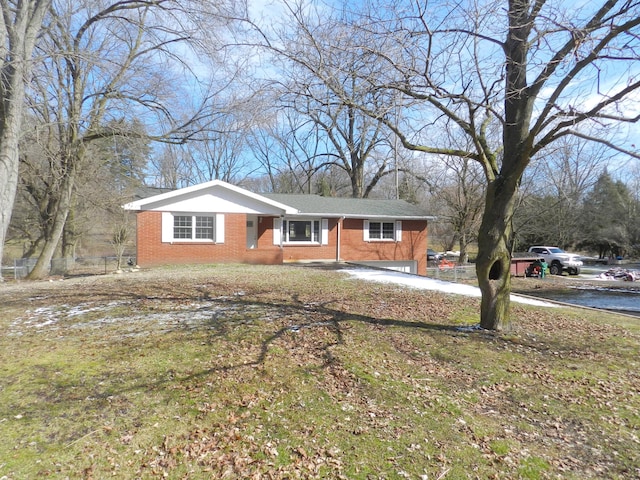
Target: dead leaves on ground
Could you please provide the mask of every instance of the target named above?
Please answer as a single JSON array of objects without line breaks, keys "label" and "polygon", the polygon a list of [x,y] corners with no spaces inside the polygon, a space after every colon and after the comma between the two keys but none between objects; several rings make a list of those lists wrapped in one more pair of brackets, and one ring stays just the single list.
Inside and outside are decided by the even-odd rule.
[{"label": "dead leaves on ground", "polygon": [[[424,292],[373,284],[332,282],[323,277],[320,286],[305,283],[299,291],[276,269],[261,279],[237,274],[153,279],[147,282],[117,282],[64,292],[58,301],[77,305],[119,299],[131,310],[131,322],[141,314],[188,312],[193,306],[206,304],[207,321],[176,324],[174,329],[154,332],[159,342],[198,340],[199,354],[186,371],[171,367],[153,387],[193,408],[181,430],[163,432],[162,439],[140,447],[135,428],[119,432],[110,425],[108,433],[120,447],[140,450],[133,461],[139,477],[189,478],[207,475],[213,478],[341,478],[352,466],[354,454],[344,448],[377,437],[401,450],[384,456],[391,473],[399,477],[419,478],[418,462],[431,467],[429,479],[455,468],[456,455],[470,446],[502,477],[514,477],[530,462],[540,461],[540,478],[566,475],[598,478],[639,474],[638,422],[637,414],[640,385],[637,366],[624,364],[640,342],[635,334],[620,326],[584,321],[578,316],[513,305],[514,331],[507,334],[462,333],[455,330],[456,315],[472,310],[477,300]],[[335,424],[324,426],[322,416],[306,417],[317,397],[323,398]],[[57,284],[51,292],[41,292],[33,304],[50,305],[61,287]],[[85,478],[98,475],[96,467],[85,467]],[[423,438],[411,437],[425,427]],[[347,436],[349,441],[339,445],[339,436]],[[104,448],[115,459],[114,447]],[[111,325],[100,326],[113,334]],[[436,422],[431,432],[425,425]]]},{"label": "dead leaves on ground", "polygon": [[[342,478],[341,472],[343,468],[339,449],[316,446],[288,445],[277,439],[260,442],[252,434],[246,433],[247,426],[243,423],[243,419],[232,415],[223,423],[195,430],[185,436],[177,437],[166,436],[161,446],[155,449],[154,455],[142,466],[139,473],[143,476],[148,473],[158,476],[171,476],[181,463],[188,465],[198,465],[198,470],[214,478],[271,479],[296,478]],[[183,476],[189,477],[188,470]]]}]

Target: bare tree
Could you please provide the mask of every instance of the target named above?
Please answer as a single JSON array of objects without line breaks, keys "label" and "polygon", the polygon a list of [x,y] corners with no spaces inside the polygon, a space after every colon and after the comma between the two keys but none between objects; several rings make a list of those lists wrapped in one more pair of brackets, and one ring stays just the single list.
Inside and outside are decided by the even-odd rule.
[{"label": "bare tree", "polygon": [[[393,10],[372,7],[367,14],[369,21],[364,27],[370,35],[367,52],[370,63],[381,63],[387,67],[380,70],[384,75],[372,81],[381,89],[401,93],[414,102],[404,118],[422,119],[424,128],[401,129],[378,111],[368,110],[369,114],[383,121],[398,134],[406,148],[438,155],[458,156],[480,162],[485,176],[485,207],[478,240],[477,275],[482,294],[480,324],[487,329],[509,328],[510,266],[513,235],[512,222],[515,202],[523,175],[533,157],[567,135],[573,135],[606,145],[616,151],[639,157],[633,145],[593,135],[587,126],[598,125],[611,129],[619,124],[638,120],[634,113],[625,113],[624,103],[640,88],[637,72],[640,48],[640,3],[632,0],[606,0],[578,5],[540,0],[497,0],[493,2],[440,4],[416,2]],[[446,139],[428,133],[456,129],[468,137],[473,148],[461,150],[446,144]],[[488,132],[492,125],[498,125],[502,132],[501,139],[494,143]]]},{"label": "bare tree", "polygon": [[17,241],[22,242],[22,253],[24,258],[35,256],[45,237],[48,224],[47,201],[47,192],[50,174],[49,161],[35,134],[34,121],[32,117],[27,116],[23,121],[21,142],[19,143],[20,157],[18,184],[6,242]]},{"label": "bare tree", "polygon": [[251,127],[253,115],[245,100],[239,99],[227,99],[224,105],[219,106],[213,120],[208,119],[206,127],[202,129],[202,133],[199,140],[190,142],[182,147],[184,151],[191,182],[196,183],[204,182],[216,179],[234,183],[251,174],[255,167],[251,165],[244,153],[248,148],[247,141]]},{"label": "bare tree", "polygon": [[453,157],[446,157],[437,162],[431,162],[427,171],[415,174],[426,186],[434,204],[438,206],[438,218],[451,226],[452,233],[449,245],[445,245],[446,249],[453,249],[457,243],[460,251],[459,262],[466,263],[468,256],[468,248],[471,243],[476,242],[484,205],[482,172],[478,164],[467,158]]},{"label": "bare tree", "polygon": [[[144,123],[150,137],[164,141],[181,143],[195,134],[196,117],[201,113],[179,116],[181,95],[175,85],[181,83],[184,51],[177,46],[191,41],[192,31],[188,30],[188,12],[180,2],[165,0],[154,2],[139,0],[106,3],[101,0],[91,0],[85,5],[61,4],[51,13],[52,23],[38,43],[39,51],[45,60],[38,67],[30,92],[30,110],[40,118],[42,128],[41,137],[46,138],[49,158],[56,160],[58,185],[51,190],[50,203],[51,228],[30,278],[39,278],[47,274],[50,262],[62,237],[71,212],[76,182],[88,159],[87,150],[90,143],[106,138],[132,135],[131,131],[117,127],[138,120]],[[172,23],[179,27],[166,27]]]},{"label": "bare tree", "polygon": [[130,225],[126,218],[124,218],[121,224],[115,226],[111,240],[116,256],[116,270],[118,271],[121,269],[123,261],[123,257],[131,237]]},{"label": "bare tree", "polygon": [[286,193],[317,193],[315,182],[321,171],[327,168],[328,159],[326,141],[319,127],[305,115],[298,112],[293,109],[275,107],[270,109],[274,114],[254,129],[252,133],[251,149],[255,157],[260,163],[270,180],[270,189],[275,192]]},{"label": "bare tree", "polygon": [[379,112],[382,107],[380,91],[372,86],[362,75],[376,69],[376,64],[370,64],[363,55],[361,40],[358,31],[330,16],[325,8],[302,2],[296,3],[284,1],[286,15],[283,24],[264,27],[254,25],[261,36],[261,45],[272,53],[279,78],[275,79],[280,88],[279,104],[282,108],[294,110],[298,114],[305,117],[310,123],[303,131],[312,132],[323,142],[324,151],[319,150],[313,160],[315,171],[334,166],[346,171],[351,184],[351,197],[368,197],[381,178],[392,172],[390,165],[391,154],[390,133],[381,122],[365,114],[357,105],[362,105]]},{"label": "bare tree", "polygon": [[[2,96],[0,106],[0,263],[2,263],[5,240],[9,225],[17,187],[19,164],[19,145],[24,103],[25,85],[29,78],[32,67],[32,54],[37,37],[43,26],[43,19],[52,0],[0,0],[2,15],[0,19],[0,33],[3,37],[0,58],[0,91]],[[0,272],[0,282],[2,277]]]},{"label": "bare tree", "polygon": [[80,168],[73,192],[71,208],[67,218],[58,251],[60,255],[67,260],[66,265],[73,265],[78,247],[82,247],[85,252],[89,249],[94,250],[96,254],[104,254],[106,245],[99,241],[111,232],[113,224],[122,224],[122,205],[130,201],[144,184],[146,165],[149,156],[150,148],[144,126],[135,121],[129,125],[119,121],[109,128],[129,133],[90,142],[87,148],[86,160]]},{"label": "bare tree", "polygon": [[176,189],[190,185],[190,176],[189,159],[186,151],[178,145],[170,144],[163,144],[156,154],[151,156],[149,163],[147,183],[154,187]]}]

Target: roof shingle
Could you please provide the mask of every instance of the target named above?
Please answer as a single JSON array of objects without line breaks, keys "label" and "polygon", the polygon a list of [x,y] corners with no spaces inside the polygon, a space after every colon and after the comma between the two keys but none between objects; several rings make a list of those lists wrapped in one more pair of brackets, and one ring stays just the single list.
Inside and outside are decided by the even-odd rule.
[{"label": "roof shingle", "polygon": [[372,199],[325,197],[317,195],[297,194],[283,194],[267,193],[261,195],[272,200],[295,208],[302,214],[336,217],[382,217],[405,218],[433,218],[422,208],[402,200]]}]

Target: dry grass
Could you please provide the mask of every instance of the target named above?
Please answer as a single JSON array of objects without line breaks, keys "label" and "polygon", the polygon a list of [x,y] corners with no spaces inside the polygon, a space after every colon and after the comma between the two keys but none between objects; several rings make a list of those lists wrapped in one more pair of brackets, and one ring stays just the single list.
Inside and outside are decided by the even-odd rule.
[{"label": "dry grass", "polygon": [[449,478],[632,478],[640,476],[640,381],[638,374],[640,339],[638,322],[614,315],[594,314],[576,309],[543,309],[513,305],[514,331],[504,335],[456,328],[477,323],[478,300],[356,281],[339,272],[308,267],[222,265],[163,269],[49,282],[0,284],[0,325],[3,331],[0,351],[0,479],[53,478]]}]

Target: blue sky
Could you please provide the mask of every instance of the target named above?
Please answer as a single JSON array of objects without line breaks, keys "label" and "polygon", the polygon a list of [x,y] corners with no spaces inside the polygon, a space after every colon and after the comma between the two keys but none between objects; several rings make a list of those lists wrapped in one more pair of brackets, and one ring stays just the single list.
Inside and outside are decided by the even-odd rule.
[{"label": "blue sky", "polygon": [[[589,109],[603,98],[605,94],[613,92],[629,78],[640,78],[640,62],[630,66],[628,62],[618,66],[611,63],[606,69],[587,68],[582,76],[577,78],[567,91],[572,107]],[[285,25],[290,15],[281,0],[251,0],[248,5],[250,14],[264,25],[278,24]],[[632,150],[640,133],[640,125],[628,123],[619,125],[619,128],[611,128],[611,122],[607,122],[606,133],[612,136],[615,142]],[[258,71],[262,77],[273,77],[280,74],[271,64],[263,62],[267,57],[256,50],[244,50],[242,61]],[[616,110],[610,108],[610,113],[616,113],[628,116],[640,115],[640,92],[636,92],[619,105]],[[584,17],[591,13],[594,4],[592,0],[579,2],[566,0],[552,3],[573,12],[582,11]],[[208,63],[201,61],[196,54],[189,58],[195,66],[197,72],[201,72],[204,78],[207,74],[207,68],[211,68]],[[540,96],[541,100],[545,99],[556,85],[557,81],[553,84],[549,84]],[[448,7],[449,3],[436,1],[428,5],[435,11],[440,7]],[[494,44],[491,48],[483,48],[489,62],[494,52],[498,53]],[[551,37],[552,42],[566,42],[566,33]],[[493,2],[480,0],[477,4],[482,8],[487,8]],[[360,6],[363,2],[347,2],[345,5]],[[627,162],[629,157],[621,154],[620,162]],[[317,3],[321,10],[327,7],[327,3]],[[442,8],[440,15],[445,16],[451,13]],[[495,21],[494,26],[500,32],[500,21]],[[566,108],[569,104],[567,100],[561,100]],[[241,58],[231,56],[236,60]],[[497,108],[502,108],[498,103]]]}]

